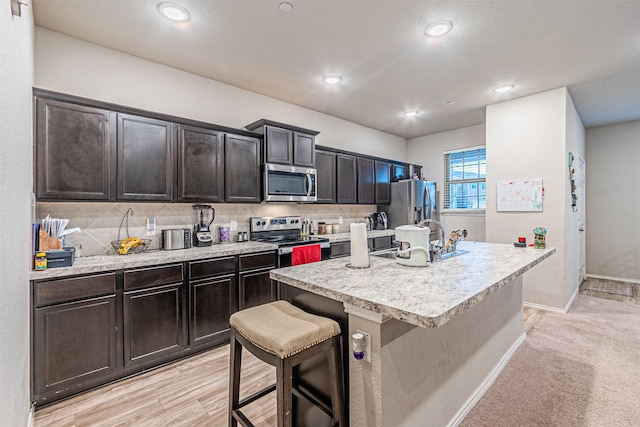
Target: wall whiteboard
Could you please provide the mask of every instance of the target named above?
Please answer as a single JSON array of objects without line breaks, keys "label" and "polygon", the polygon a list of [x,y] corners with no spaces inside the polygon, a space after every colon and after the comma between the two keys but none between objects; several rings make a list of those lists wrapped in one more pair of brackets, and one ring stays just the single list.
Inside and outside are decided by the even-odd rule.
[{"label": "wall whiteboard", "polygon": [[542,179],[529,179],[525,180],[502,180],[497,182],[497,211],[521,211],[538,212],[542,211],[543,203],[543,192]]}]

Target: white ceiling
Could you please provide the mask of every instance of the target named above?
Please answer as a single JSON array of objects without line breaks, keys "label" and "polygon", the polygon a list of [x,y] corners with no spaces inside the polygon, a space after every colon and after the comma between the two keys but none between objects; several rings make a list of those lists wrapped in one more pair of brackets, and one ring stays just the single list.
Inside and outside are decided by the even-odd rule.
[{"label": "white ceiling", "polygon": [[[528,1],[288,0],[294,7],[290,14],[279,11],[280,0],[174,0],[190,11],[191,21],[180,24],[171,22],[158,13],[156,0],[34,0],[35,25],[206,77],[399,136],[409,138],[484,123],[485,106],[567,85],[585,127],[640,119],[640,1]],[[452,21],[454,30],[437,40],[424,37],[424,27],[437,20]],[[322,75],[335,73],[344,76],[341,85],[328,87],[321,82]],[[500,95],[491,91],[496,86],[509,83],[515,84],[515,90]],[[420,110],[419,116],[411,119],[403,117],[404,110]]]}]

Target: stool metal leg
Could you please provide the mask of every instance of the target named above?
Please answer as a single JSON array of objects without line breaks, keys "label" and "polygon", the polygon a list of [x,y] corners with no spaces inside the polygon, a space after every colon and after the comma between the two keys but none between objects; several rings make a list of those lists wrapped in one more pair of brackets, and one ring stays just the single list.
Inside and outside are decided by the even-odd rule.
[{"label": "stool metal leg", "polygon": [[234,416],[234,412],[239,409],[239,400],[240,380],[242,353],[242,345],[236,339],[236,332],[234,328],[231,328],[230,341],[230,366],[229,389],[229,427],[237,427],[237,421]]}]

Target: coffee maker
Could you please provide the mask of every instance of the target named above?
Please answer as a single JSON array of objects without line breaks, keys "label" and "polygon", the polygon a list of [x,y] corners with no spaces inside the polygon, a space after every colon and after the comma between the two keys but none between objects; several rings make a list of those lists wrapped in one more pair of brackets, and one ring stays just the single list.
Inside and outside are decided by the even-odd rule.
[{"label": "coffee maker", "polygon": [[193,237],[194,246],[200,247],[211,246],[213,239],[210,228],[215,216],[215,211],[213,207],[209,205],[193,205],[194,215],[194,226]]}]

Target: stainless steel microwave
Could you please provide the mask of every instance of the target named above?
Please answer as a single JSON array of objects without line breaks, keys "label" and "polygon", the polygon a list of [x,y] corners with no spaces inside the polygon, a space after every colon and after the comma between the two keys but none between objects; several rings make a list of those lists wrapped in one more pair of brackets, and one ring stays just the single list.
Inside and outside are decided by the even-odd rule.
[{"label": "stainless steel microwave", "polygon": [[264,200],[270,202],[313,202],[317,201],[317,197],[316,193],[317,187],[316,180],[317,170],[313,168],[273,164],[267,163],[264,168]]}]

